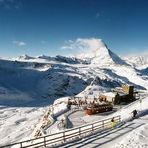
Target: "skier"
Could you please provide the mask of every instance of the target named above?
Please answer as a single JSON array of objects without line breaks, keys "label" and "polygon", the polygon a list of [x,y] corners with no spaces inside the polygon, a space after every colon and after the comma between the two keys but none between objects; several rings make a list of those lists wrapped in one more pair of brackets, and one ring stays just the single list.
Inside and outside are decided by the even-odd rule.
[{"label": "skier", "polygon": [[137,110],[136,109],[132,111],[133,116],[133,120],[135,118],[137,114]]}]

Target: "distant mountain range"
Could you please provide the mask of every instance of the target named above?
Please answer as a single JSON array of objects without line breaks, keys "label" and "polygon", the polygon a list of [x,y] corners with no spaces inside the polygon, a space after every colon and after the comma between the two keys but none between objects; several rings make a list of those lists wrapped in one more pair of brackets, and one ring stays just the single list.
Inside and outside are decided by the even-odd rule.
[{"label": "distant mountain range", "polygon": [[107,91],[117,86],[121,86],[123,84],[131,84],[135,86],[135,88],[143,90],[148,90],[148,56],[127,57],[123,58],[120,57],[114,53],[100,40],[100,46],[92,52],[90,57],[86,56],[80,58],[74,57],[68,57],[60,56],[53,57],[42,55],[37,57],[33,57],[26,55],[21,56],[17,58],[9,59],[0,59],[0,105],[21,106],[38,106],[43,105],[47,103],[53,102],[57,98],[66,96],[83,95],[89,95],[92,93],[96,92],[96,94],[103,91]]}]

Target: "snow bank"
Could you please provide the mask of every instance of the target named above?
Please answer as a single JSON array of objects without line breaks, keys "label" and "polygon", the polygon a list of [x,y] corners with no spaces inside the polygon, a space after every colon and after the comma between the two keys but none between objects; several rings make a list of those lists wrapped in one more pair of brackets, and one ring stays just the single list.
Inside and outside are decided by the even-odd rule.
[{"label": "snow bank", "polygon": [[148,146],[148,124],[144,125],[135,130],[126,136],[120,143],[116,144],[114,148],[147,148]]},{"label": "snow bank", "polygon": [[68,110],[67,105],[67,103],[63,102],[59,104],[53,106],[53,115],[56,116],[57,116],[67,111]]},{"label": "snow bank", "polygon": [[31,134],[38,124],[38,123],[44,114],[44,113],[47,109],[48,108],[31,107],[27,107],[25,108],[21,107],[17,108],[13,107],[12,108],[8,107],[4,107],[0,106],[0,141],[0,145],[4,145],[11,143],[13,143],[31,138]]}]

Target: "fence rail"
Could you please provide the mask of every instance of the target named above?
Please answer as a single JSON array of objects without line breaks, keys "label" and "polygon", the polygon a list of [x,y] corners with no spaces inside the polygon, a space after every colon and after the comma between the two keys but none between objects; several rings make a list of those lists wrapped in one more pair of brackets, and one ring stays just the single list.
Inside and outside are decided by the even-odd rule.
[{"label": "fence rail", "polygon": [[[7,148],[15,146],[15,147],[20,148],[29,148],[27,147],[35,148],[40,147],[45,147],[49,146],[50,147],[66,143],[67,142],[75,140],[80,138],[83,137],[87,136],[92,133],[95,132],[103,130],[110,128],[111,128],[111,119],[113,118],[109,118],[101,121],[98,121],[88,124],[70,129],[57,133],[52,134],[37,138],[36,139],[32,139],[20,142],[7,145],[4,146],[0,146],[0,148]],[[116,124],[119,124],[121,120],[120,116],[116,116],[114,117]]]}]

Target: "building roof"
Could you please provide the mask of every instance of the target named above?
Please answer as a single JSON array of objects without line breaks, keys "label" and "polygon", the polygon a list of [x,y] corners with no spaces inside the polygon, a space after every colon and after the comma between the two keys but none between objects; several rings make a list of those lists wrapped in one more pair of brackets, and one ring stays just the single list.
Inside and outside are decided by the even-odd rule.
[{"label": "building roof", "polygon": [[111,97],[112,98],[116,96],[116,93],[112,92],[105,92],[107,93],[103,93],[102,95],[107,97]]}]

